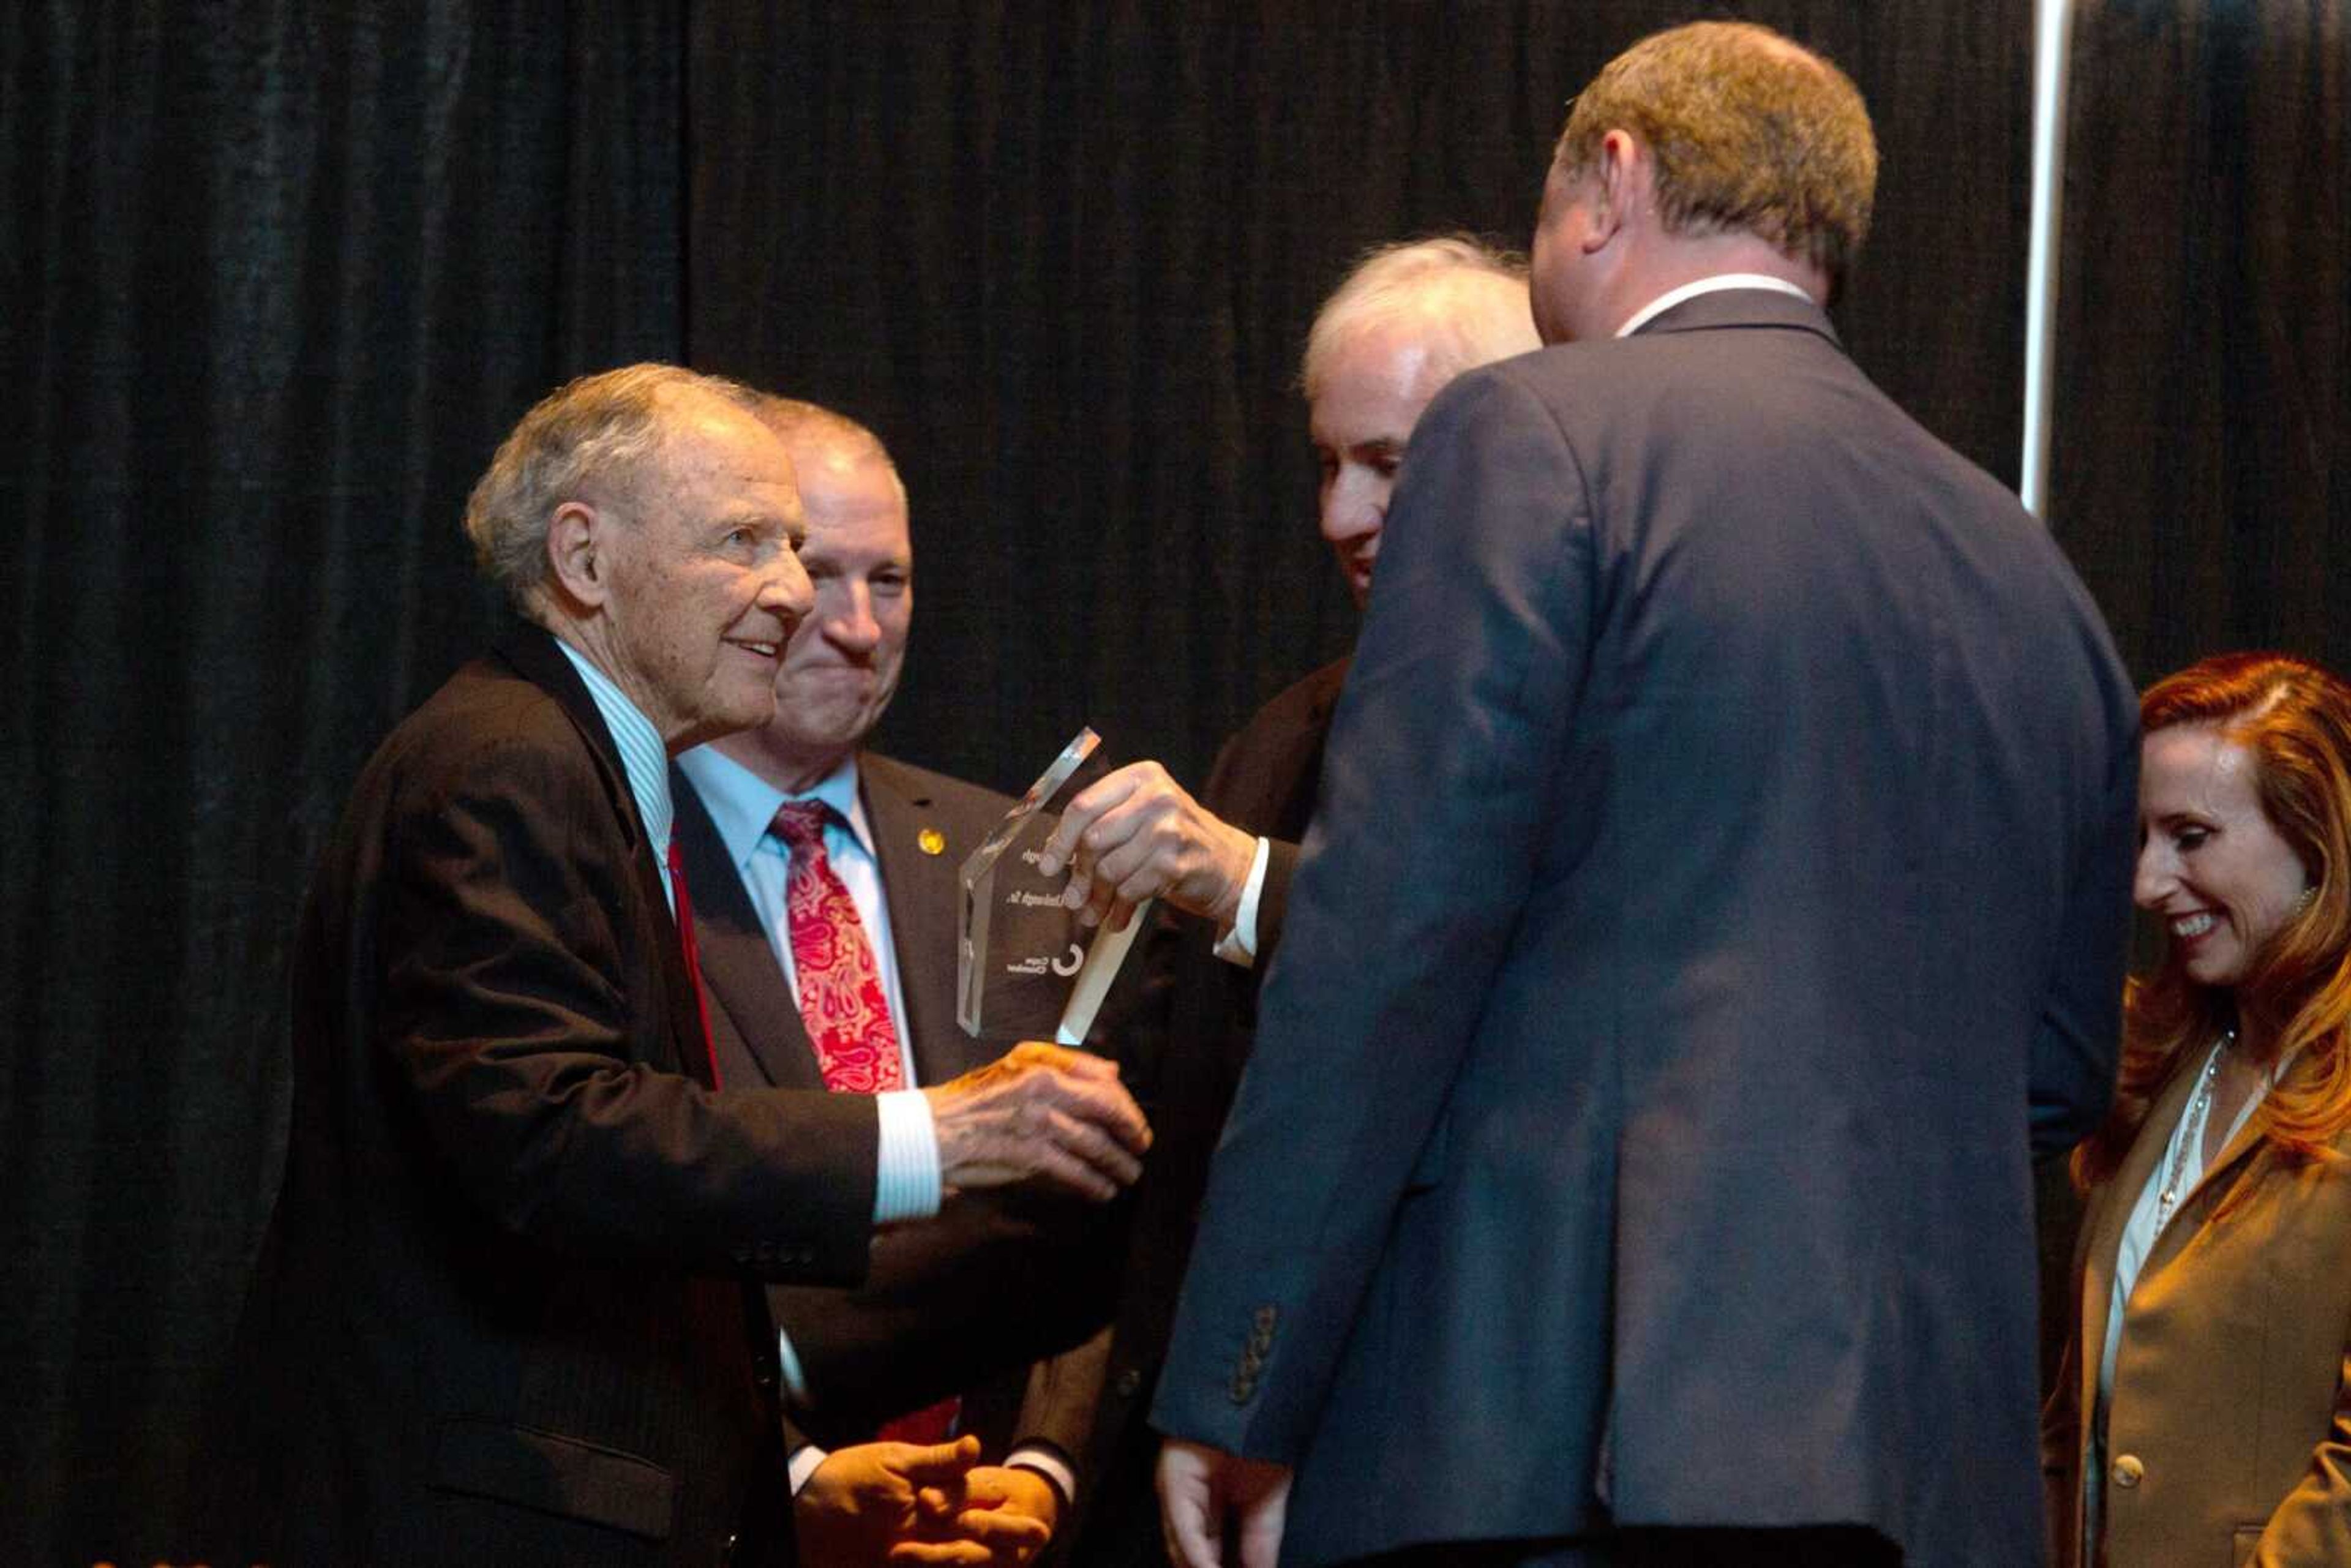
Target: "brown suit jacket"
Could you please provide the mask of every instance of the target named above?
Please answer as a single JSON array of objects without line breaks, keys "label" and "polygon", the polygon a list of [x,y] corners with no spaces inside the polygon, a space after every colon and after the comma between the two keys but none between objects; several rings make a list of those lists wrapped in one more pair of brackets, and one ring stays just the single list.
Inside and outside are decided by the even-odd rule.
[{"label": "brown suit jacket", "polygon": [[[774,1317],[789,1334],[813,1402],[790,1413],[795,1434],[831,1448],[869,1439],[882,1421],[953,1395],[964,1398],[963,1428],[979,1434],[993,1457],[1016,1439],[1043,1439],[1074,1453],[1082,1410],[1068,1408],[1067,1391],[1022,1411],[1031,1365],[1079,1342],[1106,1312],[1111,1270],[1098,1239],[1102,1212],[1080,1201],[1025,1191],[951,1195],[935,1219],[889,1228],[874,1237],[868,1282],[852,1291],[778,1285],[768,1293]],[[962,862],[1014,804],[1008,797],[870,752],[860,757],[861,790],[877,852],[907,1018],[901,1021],[923,1084],[935,1085],[987,1062],[1002,1048],[966,1035],[956,1013],[958,873]],[[821,1072],[793,996],[740,878],[691,781],[673,769],[680,841],[696,903],[699,952],[714,1040],[727,1083],[821,1089]]]},{"label": "brown suit jacket", "polygon": [[[2289,1568],[2351,1563],[2351,1402],[2346,1402],[2346,1339],[2351,1339],[2351,1134],[2314,1163],[2285,1163],[2247,1125],[2221,1154],[2151,1249],[2126,1306],[2110,1406],[2104,1485],[2105,1561],[2115,1568],[2201,1563]],[[2098,1560],[2082,1539],[2082,1483],[2118,1245],[2129,1215],[2189,1099],[2203,1053],[2192,1051],[2163,1090],[2118,1172],[2089,1195],[2074,1265],[2074,1333],[2044,1423],[2044,1466],[2055,1563],[2064,1568]]]}]

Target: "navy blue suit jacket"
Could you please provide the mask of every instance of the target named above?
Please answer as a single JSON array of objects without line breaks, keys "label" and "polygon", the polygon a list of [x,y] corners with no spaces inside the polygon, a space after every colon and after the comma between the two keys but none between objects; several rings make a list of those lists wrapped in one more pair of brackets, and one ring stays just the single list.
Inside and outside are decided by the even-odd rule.
[{"label": "navy blue suit jacket", "polygon": [[1926,1568],[2032,1562],[2040,1549],[2034,1441],[2035,1325],[2029,1150],[2088,1130],[2111,1092],[2134,834],[2137,705],[2097,612],[2043,527],[1873,388],[1808,302],[1746,289],[1691,299],[1625,340],[1558,347],[1462,376],[1416,428],[1245,1077],[1217,1157],[1154,1421],[1171,1433],[1299,1466],[1285,1555],[1306,1564],[1430,1541],[1573,1535],[1625,1525],[1869,1525]]}]

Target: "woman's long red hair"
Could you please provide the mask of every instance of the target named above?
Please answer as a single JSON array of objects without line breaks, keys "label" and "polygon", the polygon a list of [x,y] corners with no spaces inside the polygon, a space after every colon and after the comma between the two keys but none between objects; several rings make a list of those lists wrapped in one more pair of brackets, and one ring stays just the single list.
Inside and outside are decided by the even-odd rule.
[{"label": "woman's long red hair", "polygon": [[2246,977],[2233,988],[2203,987],[2187,977],[2177,949],[2168,946],[2154,973],[2129,981],[2125,998],[2124,1047],[2116,1100],[2105,1124],[2074,1155],[2074,1176],[2085,1187],[2113,1175],[2158,1093],[2182,1060],[2235,1025],[2276,1055],[2295,1053],[2293,1067],[2262,1103],[2255,1124],[2273,1147],[2290,1159],[2308,1159],[2351,1127],[2351,685],[2310,662],[2277,653],[2239,653],[2209,657],[2151,685],[2140,699],[2143,734],[2182,725],[2210,725],[2253,756],[2257,796],[2267,820],[2302,861],[2314,894],[2256,952]]}]

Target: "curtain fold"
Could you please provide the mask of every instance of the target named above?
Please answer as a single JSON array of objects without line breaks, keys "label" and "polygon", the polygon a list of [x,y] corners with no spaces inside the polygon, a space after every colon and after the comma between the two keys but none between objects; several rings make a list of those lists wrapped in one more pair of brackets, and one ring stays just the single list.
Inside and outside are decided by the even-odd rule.
[{"label": "curtain fold", "polygon": [[2108,616],[2134,674],[2145,683],[2219,650],[2279,646],[2351,669],[2351,624],[2337,572],[2351,560],[2351,288],[2346,282],[2346,225],[2351,225],[2351,4],[2325,0],[2292,5],[2210,5],[2192,0],[2085,0],[2077,12],[2067,141],[2050,517]]}]

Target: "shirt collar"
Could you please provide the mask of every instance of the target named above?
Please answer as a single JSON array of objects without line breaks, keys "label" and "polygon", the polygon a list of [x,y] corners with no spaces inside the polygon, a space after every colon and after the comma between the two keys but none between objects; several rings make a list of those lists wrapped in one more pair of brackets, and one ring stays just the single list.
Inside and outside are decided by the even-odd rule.
[{"label": "shirt collar", "polygon": [[674,820],[667,771],[668,755],[657,730],[609,676],[559,636],[555,643],[580,674],[620,754],[625,777],[656,861],[665,857]]},{"label": "shirt collar", "polygon": [[740,870],[747,869],[768,831],[778,808],[788,800],[817,800],[831,807],[845,821],[852,839],[870,857],[874,853],[872,836],[862,801],[856,753],[852,753],[811,789],[802,793],[787,792],[710,746],[691,748],[677,759],[680,769],[687,775],[710,815],[732,862]]},{"label": "shirt collar", "polygon": [[1786,294],[1817,305],[1810,294],[1788,280],[1766,275],[1750,273],[1729,273],[1704,277],[1684,284],[1659,296],[1630,316],[1614,335],[1621,339],[1630,335],[1665,311],[1699,295],[1731,289],[1763,288]]}]

